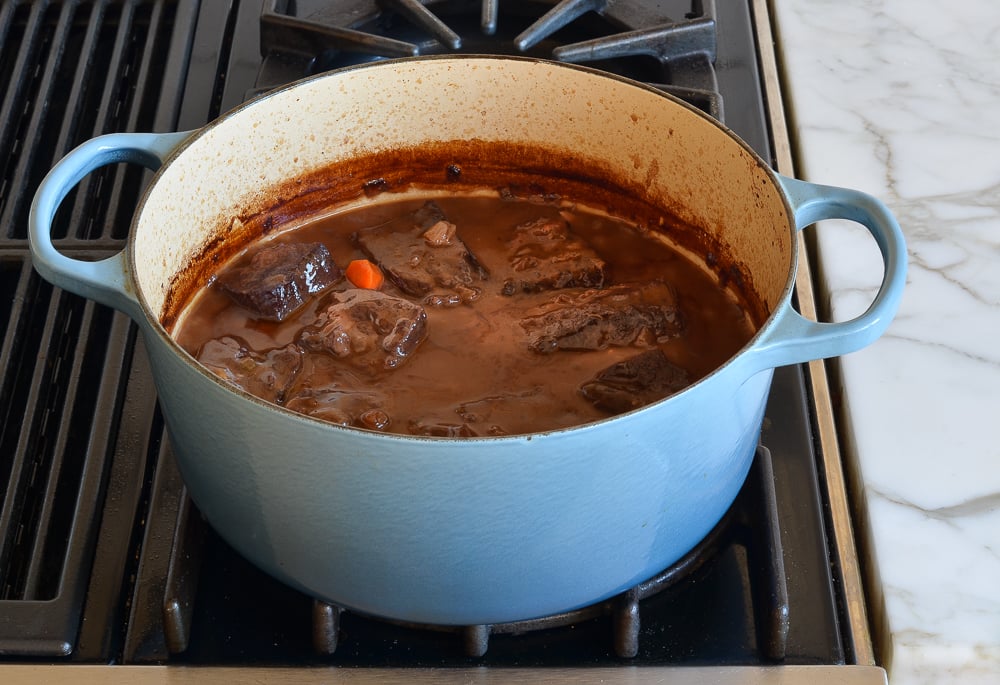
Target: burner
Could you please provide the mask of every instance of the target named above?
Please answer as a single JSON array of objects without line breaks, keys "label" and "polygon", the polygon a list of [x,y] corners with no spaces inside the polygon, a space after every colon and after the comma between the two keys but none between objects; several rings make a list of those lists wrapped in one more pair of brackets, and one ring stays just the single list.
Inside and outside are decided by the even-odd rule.
[{"label": "burner", "polygon": [[641,80],[691,102],[721,120],[721,103],[713,65],[716,59],[715,0],[694,1],[674,18],[639,1],[565,0],[559,3],[441,0],[422,3],[415,0],[358,1],[320,6],[312,11],[297,3],[268,0],[260,15],[262,64],[255,88],[246,94],[251,97],[301,77],[342,67],[395,57],[457,53],[479,53],[523,55],[589,65],[602,70]]}]

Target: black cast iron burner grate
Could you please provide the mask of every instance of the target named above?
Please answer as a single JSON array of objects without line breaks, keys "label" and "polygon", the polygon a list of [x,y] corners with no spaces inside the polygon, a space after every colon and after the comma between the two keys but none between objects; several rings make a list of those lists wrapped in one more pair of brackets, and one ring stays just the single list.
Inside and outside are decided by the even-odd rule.
[{"label": "black cast iron burner grate", "polygon": [[[143,486],[142,451],[134,449],[134,423],[120,411],[124,401],[138,390],[131,372],[135,333],[126,316],[48,285],[32,268],[27,246],[27,219],[33,193],[46,172],[77,143],[114,130],[160,130],[174,125],[178,93],[184,81],[178,58],[187,50],[182,39],[196,20],[197,8],[190,0],[49,0],[47,2],[0,2],[0,218],[0,655],[59,657],[80,653],[84,644],[103,652],[103,638],[90,638],[118,620],[114,615],[132,550],[133,512]],[[146,175],[142,169],[108,167],[92,174],[66,199],[56,217],[52,238],[59,250],[83,261],[108,257],[121,249],[131,214]]]},{"label": "black cast iron burner grate", "polygon": [[290,0],[266,0],[260,16],[260,44],[263,60],[255,88],[247,93],[250,97],[306,75],[387,58],[434,54],[471,53],[526,55],[566,62],[588,64],[602,70],[639,79],[703,108],[717,119],[722,119],[722,101],[713,67],[717,58],[715,0],[695,0],[677,17],[659,9],[660,4],[629,0],[565,0],[559,3],[488,0],[393,0],[322,3],[312,10]]}]

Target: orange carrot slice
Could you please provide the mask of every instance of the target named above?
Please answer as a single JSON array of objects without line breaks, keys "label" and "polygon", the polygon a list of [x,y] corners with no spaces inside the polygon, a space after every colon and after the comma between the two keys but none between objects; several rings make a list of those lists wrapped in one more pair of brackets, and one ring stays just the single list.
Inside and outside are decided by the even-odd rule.
[{"label": "orange carrot slice", "polygon": [[378,290],[382,286],[384,279],[382,272],[378,266],[372,262],[366,259],[358,259],[350,262],[345,272],[346,277],[357,287],[367,289]]}]

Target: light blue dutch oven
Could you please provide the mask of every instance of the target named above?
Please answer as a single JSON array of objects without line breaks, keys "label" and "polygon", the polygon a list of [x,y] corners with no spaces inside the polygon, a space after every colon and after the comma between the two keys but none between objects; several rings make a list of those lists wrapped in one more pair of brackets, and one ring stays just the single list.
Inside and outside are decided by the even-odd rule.
[{"label": "light blue dutch oven", "polygon": [[[446,624],[490,624],[558,613],[607,598],[662,570],[695,545],[720,520],[741,487],[751,463],[774,367],[844,354],[870,344],[886,329],[897,308],[905,278],[905,249],[899,226],[881,203],[865,194],[780,177],[726,129],[695,109],[640,84],[584,68],[528,59],[467,56],[397,60],[325,74],[268,94],[196,132],[164,134],[116,134],[94,139],[73,150],[44,178],[31,208],[30,243],[36,269],[55,285],[123,311],[137,322],[145,338],[160,402],[183,477],[202,514],[229,543],[266,572],[318,598],[357,611],[401,620]],[[330,425],[263,402],[215,378],[175,344],[161,323],[173,285],[195,257],[274,201],[272,192],[325,167],[359,155],[456,141],[505,141],[560,151],[606,173],[697,227],[738,262],[767,313],[759,331],[739,353],[687,390],[634,412],[571,429],[511,437],[440,439],[390,435]],[[861,223],[874,235],[885,266],[882,286],[867,312],[850,321],[824,324],[803,319],[791,306],[799,229],[833,216]],[[136,212],[126,250],[109,259],[89,264],[56,252],[49,236],[56,207],[81,178],[101,165],[129,161],[159,169]]]}]

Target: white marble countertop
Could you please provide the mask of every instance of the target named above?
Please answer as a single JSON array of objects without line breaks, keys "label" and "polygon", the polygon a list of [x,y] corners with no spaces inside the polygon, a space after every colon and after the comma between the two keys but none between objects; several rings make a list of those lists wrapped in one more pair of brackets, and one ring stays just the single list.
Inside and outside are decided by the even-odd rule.
[{"label": "white marble countertop", "polygon": [[[891,685],[1000,682],[1000,6],[993,0],[972,0],[951,4],[933,0],[773,0],[780,58],[786,71],[784,84],[799,178],[861,189],[883,199],[896,215],[907,237],[910,267],[901,311],[885,336],[870,347],[840,361],[845,399],[844,448],[858,460],[891,641],[886,653]],[[881,274],[877,252],[862,228],[833,222],[819,226],[820,286],[836,320],[858,313],[871,299]]]}]

